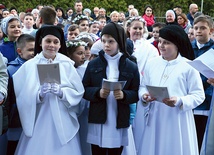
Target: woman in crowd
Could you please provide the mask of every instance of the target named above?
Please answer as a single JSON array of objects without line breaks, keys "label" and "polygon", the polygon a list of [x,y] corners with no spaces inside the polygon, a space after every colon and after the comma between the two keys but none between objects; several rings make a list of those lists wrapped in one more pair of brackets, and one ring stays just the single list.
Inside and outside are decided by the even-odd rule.
[{"label": "woman in crowd", "polygon": [[188,33],[190,28],[192,27],[188,19],[187,18],[186,14],[182,13],[178,15],[177,16],[177,22],[184,30],[188,35]]}]

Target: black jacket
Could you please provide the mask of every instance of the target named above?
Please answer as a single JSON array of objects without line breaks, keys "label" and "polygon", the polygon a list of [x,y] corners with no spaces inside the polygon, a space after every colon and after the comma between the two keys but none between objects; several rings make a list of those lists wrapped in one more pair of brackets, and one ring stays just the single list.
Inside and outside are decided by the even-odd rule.
[{"label": "black jacket", "polygon": [[[89,123],[102,124],[106,122],[107,115],[106,104],[106,99],[100,98],[99,93],[100,90],[102,85],[102,80],[103,78],[107,78],[106,73],[107,62],[105,58],[104,57],[104,51],[99,52],[99,57],[95,58],[94,60],[90,61],[87,67],[85,74],[83,78],[83,84],[85,88],[84,98],[90,101],[89,116],[88,121],[89,119]],[[139,74],[137,65],[126,57],[125,55],[122,55],[119,61],[119,81],[127,81],[122,91],[124,92],[124,99],[120,100],[117,100],[118,107],[117,124],[116,128],[124,128],[129,127],[129,119],[130,115],[129,104],[134,103],[136,103],[138,100],[139,78]]]}]

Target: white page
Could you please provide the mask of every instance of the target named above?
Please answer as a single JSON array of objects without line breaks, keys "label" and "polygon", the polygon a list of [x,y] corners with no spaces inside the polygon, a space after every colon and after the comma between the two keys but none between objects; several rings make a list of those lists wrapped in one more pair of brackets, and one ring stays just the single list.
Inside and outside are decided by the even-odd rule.
[{"label": "white page", "polygon": [[148,91],[151,97],[157,98],[156,99],[157,101],[162,102],[162,100],[166,98],[170,98],[169,93],[167,87],[163,87],[153,86],[146,85]]},{"label": "white page", "polygon": [[214,50],[212,49],[209,50],[194,60],[192,61],[186,62],[188,63],[194,68],[197,70],[206,77],[209,78],[213,78],[214,76]]},{"label": "white page", "polygon": [[102,85],[102,89],[103,88],[110,90],[111,91],[120,89],[118,90],[122,90],[126,82],[127,81],[113,81],[105,79],[103,79]]},{"label": "white page", "polygon": [[40,82],[40,85],[43,85],[45,83],[54,83],[61,84],[60,73],[59,67],[59,63],[52,63],[48,64],[37,64],[37,68]]}]

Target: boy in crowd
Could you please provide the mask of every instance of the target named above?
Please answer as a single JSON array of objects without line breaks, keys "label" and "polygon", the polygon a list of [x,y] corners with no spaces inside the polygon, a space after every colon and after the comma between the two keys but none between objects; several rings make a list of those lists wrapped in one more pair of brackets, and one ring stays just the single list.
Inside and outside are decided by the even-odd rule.
[{"label": "boy in crowd", "polygon": [[8,105],[9,117],[9,128],[7,132],[8,143],[7,148],[7,155],[13,155],[15,152],[16,147],[18,143],[22,130],[20,121],[18,111],[16,104],[16,98],[14,92],[12,75],[20,68],[22,64],[26,62],[28,60],[34,57],[34,52],[35,38],[32,36],[28,34],[23,34],[17,39],[16,46],[17,44],[17,48],[16,50],[18,54],[18,56],[15,60],[8,63],[8,67],[7,68],[9,77],[8,88],[8,97],[6,101],[7,107]]},{"label": "boy in crowd", "polygon": [[68,29],[67,38],[66,37],[67,41],[69,41],[74,40],[79,34],[80,33],[79,28],[80,27],[76,24],[72,24]]},{"label": "boy in crowd", "polygon": [[97,17],[97,21],[99,21],[100,25],[99,30],[97,36],[100,37],[100,34],[102,30],[106,24],[107,20],[105,16],[100,15]]},{"label": "boy in crowd", "polygon": [[[207,51],[212,48],[214,48],[214,42],[211,38],[211,35],[213,31],[213,20],[208,16],[204,15],[200,15],[194,19],[194,22],[193,26],[195,39],[196,40],[192,41],[192,46],[194,51],[195,57],[196,58],[203,54]],[[207,83],[207,79],[205,76],[201,75],[201,77],[203,84],[205,93],[205,97],[206,97],[203,103],[199,106],[194,109],[194,114],[196,126],[198,142],[199,151],[200,153],[200,150],[204,134],[206,126],[208,115],[210,108],[213,90],[213,86],[211,84]]]},{"label": "boy in crowd", "polygon": [[167,24],[158,22],[156,23],[152,26],[153,28],[152,34],[154,39],[154,41],[152,43],[157,49],[159,53],[160,56],[160,52],[158,48],[159,36],[159,30],[165,26]]},{"label": "boy in crowd", "polygon": [[33,25],[34,23],[34,19],[33,14],[29,13],[26,13],[24,17],[23,25],[22,32],[22,33],[26,34],[30,34],[33,30],[34,31]]}]

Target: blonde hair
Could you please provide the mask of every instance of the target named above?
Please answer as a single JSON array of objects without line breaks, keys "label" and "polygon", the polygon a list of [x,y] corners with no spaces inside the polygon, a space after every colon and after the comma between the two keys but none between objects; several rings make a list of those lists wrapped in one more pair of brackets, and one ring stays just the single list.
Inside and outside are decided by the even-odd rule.
[{"label": "blonde hair", "polygon": [[139,13],[137,9],[134,8],[130,10],[129,15],[131,18],[133,13],[134,14],[135,13],[134,17],[135,16],[139,16]]},{"label": "blonde hair", "polygon": [[111,11],[110,18],[114,15],[117,14],[119,17],[119,12],[117,11],[113,11],[112,13]]}]

